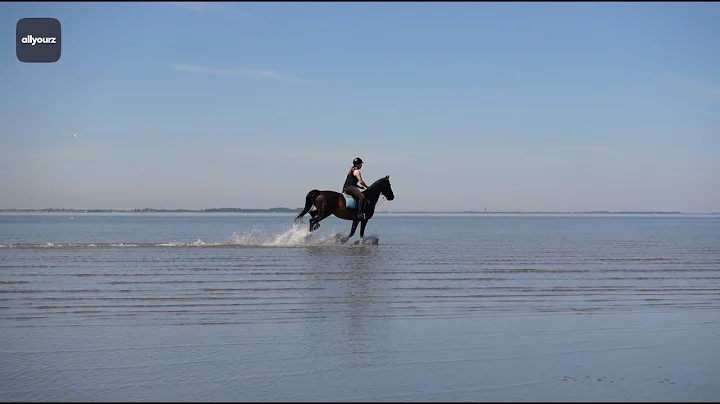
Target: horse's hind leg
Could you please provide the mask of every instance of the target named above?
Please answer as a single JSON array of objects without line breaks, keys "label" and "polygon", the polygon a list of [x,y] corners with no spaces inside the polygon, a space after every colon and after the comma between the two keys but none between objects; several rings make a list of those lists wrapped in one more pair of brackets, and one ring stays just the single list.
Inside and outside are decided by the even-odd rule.
[{"label": "horse's hind leg", "polygon": [[310,230],[311,232],[317,230],[320,226],[320,221],[321,221],[329,216],[329,215],[324,214],[322,215],[318,215],[310,221]]},{"label": "horse's hind leg", "polygon": [[309,213],[311,217],[310,222],[310,231],[312,231],[318,227],[319,227],[319,223],[314,229],[313,226],[313,220],[317,217],[318,213],[317,209],[312,211],[309,212]]},{"label": "horse's hind leg", "polygon": [[309,231],[312,232],[321,226],[318,223],[326,217],[324,210],[324,206],[325,202],[321,195],[316,201],[316,206],[317,210],[313,212],[313,211],[309,212],[312,218],[309,221]]}]

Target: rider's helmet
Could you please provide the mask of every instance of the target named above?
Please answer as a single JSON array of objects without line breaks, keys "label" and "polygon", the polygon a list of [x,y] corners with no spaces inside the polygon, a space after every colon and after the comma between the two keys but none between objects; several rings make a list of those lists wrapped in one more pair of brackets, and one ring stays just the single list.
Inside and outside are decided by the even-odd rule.
[{"label": "rider's helmet", "polygon": [[358,165],[363,164],[363,160],[359,157],[356,157],[353,161],[353,165],[356,166],[360,166]]}]

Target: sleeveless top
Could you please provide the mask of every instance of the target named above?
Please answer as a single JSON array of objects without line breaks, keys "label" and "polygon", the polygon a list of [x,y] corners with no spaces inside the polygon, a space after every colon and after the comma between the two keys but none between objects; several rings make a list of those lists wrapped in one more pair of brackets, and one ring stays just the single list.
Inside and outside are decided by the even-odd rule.
[{"label": "sleeveless top", "polygon": [[354,186],[357,187],[359,181],[356,176],[354,176],[355,169],[348,172],[343,188],[344,189],[345,189],[350,186]]}]

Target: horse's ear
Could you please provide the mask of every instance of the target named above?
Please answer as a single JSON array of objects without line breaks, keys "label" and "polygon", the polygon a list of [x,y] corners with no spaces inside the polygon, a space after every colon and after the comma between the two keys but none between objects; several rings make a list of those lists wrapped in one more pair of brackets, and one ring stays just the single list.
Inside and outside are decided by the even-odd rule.
[{"label": "horse's ear", "polygon": [[389,180],[389,175],[386,175],[385,179]]}]

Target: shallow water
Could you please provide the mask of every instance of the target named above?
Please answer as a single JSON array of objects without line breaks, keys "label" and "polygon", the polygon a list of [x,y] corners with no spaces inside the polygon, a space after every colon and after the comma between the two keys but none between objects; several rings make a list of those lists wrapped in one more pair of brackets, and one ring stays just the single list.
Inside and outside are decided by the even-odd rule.
[{"label": "shallow water", "polygon": [[141,400],[256,400],[433,401],[438,400],[567,401],[580,400],[705,401],[720,400],[720,282],[720,220],[717,216],[589,215],[378,215],[370,221],[366,236],[376,238],[378,245],[338,244],[339,234],[348,234],[350,223],[333,218],[325,220],[317,233],[308,238],[306,223],[293,229],[291,215],[277,214],[0,214],[0,363],[0,400]]}]

